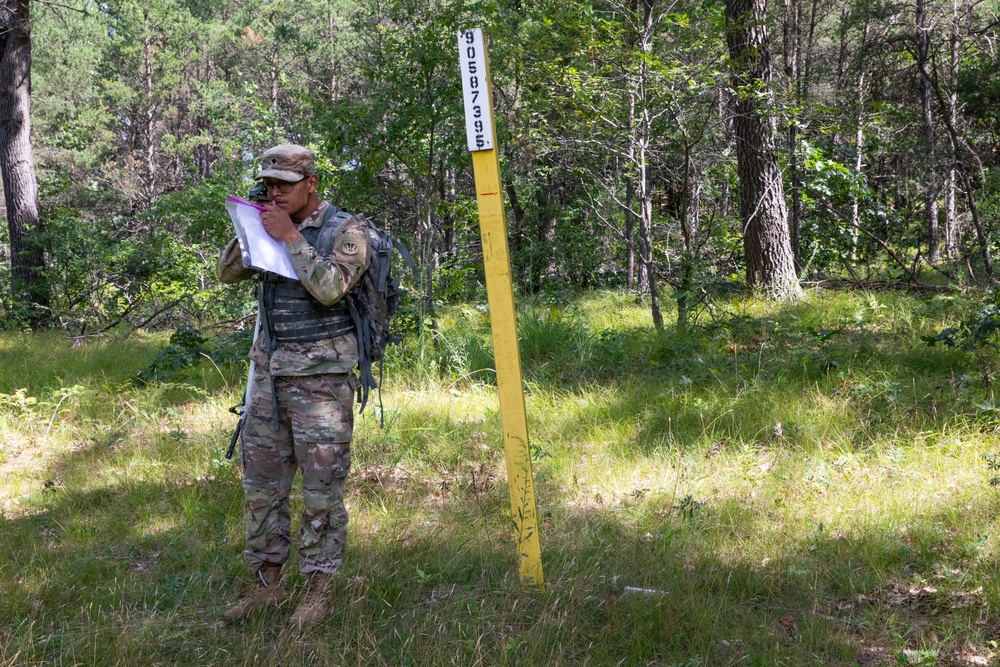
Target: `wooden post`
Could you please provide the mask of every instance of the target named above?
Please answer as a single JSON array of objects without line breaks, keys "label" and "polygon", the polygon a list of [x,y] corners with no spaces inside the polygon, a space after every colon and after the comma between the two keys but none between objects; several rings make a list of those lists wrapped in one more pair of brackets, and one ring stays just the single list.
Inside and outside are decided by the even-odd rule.
[{"label": "wooden post", "polygon": [[473,160],[492,333],[513,525],[522,584],[539,586],[543,584],[540,542],[527,425],[503,197],[493,115],[492,94],[485,40],[480,28],[459,31],[458,37],[469,145]]}]

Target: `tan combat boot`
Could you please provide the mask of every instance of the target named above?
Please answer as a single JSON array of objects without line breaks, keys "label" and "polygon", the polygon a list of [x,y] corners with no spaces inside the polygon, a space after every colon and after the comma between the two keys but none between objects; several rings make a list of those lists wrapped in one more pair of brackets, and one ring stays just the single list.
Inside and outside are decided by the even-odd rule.
[{"label": "tan combat boot", "polygon": [[307,630],[322,622],[329,615],[331,608],[330,593],[333,574],[318,572],[314,572],[309,574],[301,599],[290,619],[290,625],[299,630]]},{"label": "tan combat boot", "polygon": [[224,613],[223,618],[226,623],[235,623],[243,621],[252,614],[270,605],[277,606],[286,599],[287,594],[281,582],[281,565],[269,563],[264,563],[256,574],[256,586],[241,597],[240,601],[231,607]]}]

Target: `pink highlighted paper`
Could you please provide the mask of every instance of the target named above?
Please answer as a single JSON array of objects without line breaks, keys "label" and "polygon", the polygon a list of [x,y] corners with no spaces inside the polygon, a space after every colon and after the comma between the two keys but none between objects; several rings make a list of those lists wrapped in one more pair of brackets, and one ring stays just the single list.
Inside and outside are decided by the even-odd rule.
[{"label": "pink highlighted paper", "polygon": [[264,228],[259,214],[267,209],[256,204],[234,197],[227,197],[226,208],[230,215],[239,242],[244,267],[271,272],[296,280],[298,277],[284,243],[271,237]]}]

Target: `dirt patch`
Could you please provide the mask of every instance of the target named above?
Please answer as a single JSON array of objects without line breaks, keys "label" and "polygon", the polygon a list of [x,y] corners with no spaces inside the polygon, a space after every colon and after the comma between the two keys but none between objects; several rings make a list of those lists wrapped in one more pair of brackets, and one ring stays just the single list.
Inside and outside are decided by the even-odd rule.
[{"label": "dirt patch", "polygon": [[869,595],[858,595],[858,604],[880,603],[896,607],[903,607],[920,612],[938,614],[946,610],[959,609],[975,605],[986,606],[982,586],[973,590],[944,592],[933,586],[922,584],[895,583],[889,586],[877,589]]},{"label": "dirt patch", "polygon": [[[3,456],[0,460],[0,515],[8,519],[16,518],[24,515],[24,511],[21,507],[21,497],[28,494],[62,487],[61,480],[51,477],[49,470],[49,463],[55,454],[63,454],[67,451],[78,451],[87,445],[82,441],[73,441],[66,450],[66,446],[57,452],[43,437],[33,434],[5,433],[2,448]],[[15,476],[22,476],[24,484],[14,484]]]},{"label": "dirt patch", "polygon": [[856,661],[860,667],[878,667],[898,664],[891,650],[874,642],[862,642],[861,646],[856,657]]},{"label": "dirt patch", "polygon": [[968,645],[955,649],[943,647],[939,650],[924,650],[912,648],[894,649],[889,643],[881,644],[876,641],[866,640],[862,642],[855,660],[858,667],[896,667],[900,665],[935,665],[941,667],[986,667],[993,664],[994,654],[984,649]]},{"label": "dirt patch", "polygon": [[356,473],[352,477],[351,483],[365,485],[387,492],[392,492],[401,496],[413,476],[405,467],[398,465],[392,466],[377,465],[373,464],[358,468]]},{"label": "dirt patch", "polygon": [[[840,601],[827,610],[834,616],[822,616],[846,623],[849,633],[858,638],[859,649],[856,661],[862,667],[906,665],[935,665],[951,667],[973,667],[993,664],[995,653],[989,649],[975,645],[966,639],[956,644],[955,639],[938,642],[937,637],[955,637],[951,629],[969,623],[969,615],[978,613],[977,625],[987,626],[987,605],[982,587],[970,590],[946,590],[924,582],[896,582],[858,596],[856,601]],[[899,624],[909,629],[905,640],[898,635],[894,637],[871,637],[871,614],[895,616]]]}]

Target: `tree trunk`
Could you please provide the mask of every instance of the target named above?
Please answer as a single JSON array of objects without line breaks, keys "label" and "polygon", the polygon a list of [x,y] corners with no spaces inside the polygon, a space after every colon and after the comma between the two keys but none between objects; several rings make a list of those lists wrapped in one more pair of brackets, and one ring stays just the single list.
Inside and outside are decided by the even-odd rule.
[{"label": "tree trunk", "polygon": [[35,236],[40,225],[38,192],[30,140],[30,78],[31,54],[29,0],[0,0],[0,162],[10,242],[12,287],[12,302],[26,307],[27,324],[40,325],[49,318],[49,293],[44,277],[44,258],[42,249]]},{"label": "tree trunk", "polygon": [[[338,96],[338,82],[337,78],[338,62],[337,56],[331,48],[330,59],[328,64],[329,68],[329,79],[328,84],[330,101],[336,101]],[[334,16],[333,8],[332,4],[328,4],[328,33],[327,38],[330,44],[334,44],[338,37],[337,32],[337,25]]]},{"label": "tree trunk", "polygon": [[[864,97],[865,75],[863,71],[858,75],[857,88],[858,99],[857,122],[855,141],[855,152],[854,173],[860,184],[862,176],[864,151]],[[857,189],[852,189],[851,200],[851,215],[852,227],[850,231],[851,241],[850,257],[852,261],[857,260],[857,255],[861,222],[859,201]]]},{"label": "tree trunk", "polygon": [[662,313],[660,308],[653,261],[652,216],[652,190],[644,146],[640,151],[640,203],[641,207],[640,224],[640,247],[642,264],[645,268],[645,273],[651,300],[651,314],[656,329],[662,331],[663,327]]},{"label": "tree trunk", "polygon": [[997,284],[994,272],[988,238],[981,220],[975,198],[972,182],[964,168],[960,172],[962,177],[969,211],[972,217],[974,226],[980,246],[984,264],[984,268],[988,282],[992,286]]},{"label": "tree trunk", "polygon": [[[992,287],[998,284],[994,271],[988,237],[978,210],[972,179],[969,175],[969,169],[956,150],[955,160],[952,165],[957,171],[964,187],[967,207],[970,214],[980,247],[987,280]],[[978,162],[978,158],[970,147],[962,140],[953,117],[947,113],[943,116],[951,144],[956,147],[960,147],[969,153],[972,162]],[[943,92],[935,82],[927,78],[928,83],[935,86],[933,91],[937,97],[939,107],[947,107]],[[972,274],[971,263],[969,263],[970,276]]]},{"label": "tree trunk", "polygon": [[454,264],[458,254],[457,237],[457,217],[456,213],[457,191],[457,184],[456,169],[454,165],[449,165],[446,170],[445,181],[445,190],[441,198],[448,203],[447,216],[445,227],[444,252],[450,265]]},{"label": "tree trunk", "polygon": [[[627,155],[625,183],[626,187],[625,204],[625,225],[627,286],[630,291],[635,288],[636,276],[634,218],[635,218],[633,209],[635,189],[634,173],[635,159],[635,143],[630,141]],[[635,90],[629,90],[629,123],[630,133],[635,124]]]},{"label": "tree trunk", "polygon": [[[979,213],[972,181],[968,173],[968,167],[961,160],[957,159],[953,164],[956,169],[964,187],[967,206],[973,222],[983,259],[985,273],[990,285],[994,286],[998,284],[994,272],[988,238]],[[961,141],[956,126],[952,121],[951,117],[946,115],[945,120],[947,130],[951,141],[954,146],[962,146],[971,153],[971,149]],[[939,103],[943,103],[941,91],[937,91]],[[970,263],[970,275],[972,275]]]},{"label": "tree trunk", "polygon": [[726,36],[733,68],[734,108],[734,130],[737,152],[740,210],[748,284],[751,290],[771,298],[794,298],[802,294],[795,271],[789,235],[781,172],[775,149],[775,121],[772,108],[760,101],[762,96],[770,97],[771,66],[767,32],[764,24],[765,0],[726,0]]},{"label": "tree trunk", "polygon": [[441,180],[435,177],[437,161],[435,148],[436,140],[436,123],[432,120],[429,128],[428,141],[428,150],[426,166],[427,172],[424,182],[421,220],[419,224],[423,226],[423,240],[427,247],[421,247],[421,259],[426,270],[424,279],[426,283],[424,312],[430,321],[429,325],[432,331],[437,330],[436,317],[434,305],[434,279],[440,260],[437,238],[436,212],[438,200],[438,184]]},{"label": "tree trunk", "polygon": [[792,205],[790,225],[791,233],[791,244],[796,270],[801,270],[802,265],[801,246],[801,215],[800,176],[797,151],[797,124],[799,111],[802,107],[800,59],[801,55],[800,20],[800,0],[784,0],[783,38],[785,73],[790,88],[795,109],[789,121],[786,134],[786,148],[788,155],[788,167],[791,178],[791,189]]},{"label": "tree trunk", "polygon": [[269,21],[271,25],[274,37],[274,41],[271,47],[269,57],[269,73],[268,71],[270,89],[269,94],[270,108],[272,127],[272,137],[275,142],[280,141],[280,129],[278,113],[279,109],[280,75],[278,57],[278,45],[280,41],[277,35],[277,26],[275,25],[276,13],[271,11],[269,17]]},{"label": "tree trunk", "polygon": [[[949,133],[949,154],[950,160],[945,183],[945,254],[948,259],[957,258],[960,239],[960,231],[957,218],[956,205],[957,175],[955,165],[959,159],[958,149]],[[957,126],[957,101],[958,71],[960,59],[959,49],[960,33],[958,0],[953,0],[953,14],[949,48],[949,68],[950,86],[946,95],[948,123],[951,128]]]},{"label": "tree trunk", "polygon": [[695,289],[695,272],[697,257],[696,239],[698,232],[700,208],[701,179],[695,168],[692,158],[692,144],[684,144],[684,169],[685,181],[678,214],[682,236],[683,248],[681,278],[677,298],[677,330],[684,333],[687,329],[692,303],[696,303],[696,299],[692,299],[692,293]]},{"label": "tree trunk", "polygon": [[[539,250],[537,265],[538,269],[539,289],[545,281],[556,273],[555,242],[558,220],[558,211],[564,210],[566,202],[565,186],[561,184],[557,187],[555,205],[543,211],[539,221],[538,234],[536,240],[536,246]],[[548,202],[553,203],[551,197]]]},{"label": "tree trunk", "polygon": [[924,207],[925,225],[928,236],[928,260],[932,263],[936,263],[940,260],[937,210],[937,199],[936,158],[932,103],[932,84],[928,70],[930,35],[930,28],[927,24],[925,8],[925,0],[916,0],[916,31],[917,63],[921,78],[921,100],[927,157]]},{"label": "tree trunk", "polygon": [[526,233],[526,211],[521,203],[515,186],[511,179],[507,179],[504,186],[510,206],[510,214],[507,219],[508,225],[509,249],[510,256],[515,259],[513,270],[515,280],[520,284],[525,284],[530,268],[530,262],[522,261],[516,261],[522,250],[523,240]]},{"label": "tree trunk", "polygon": [[[653,206],[652,179],[650,171],[649,151],[652,143],[652,123],[647,96],[649,81],[648,62],[644,57],[640,61],[636,82],[636,101],[639,105],[635,118],[637,125],[632,128],[637,164],[638,176],[637,181],[640,204],[640,232],[641,266],[645,268],[640,274],[640,290],[643,274],[651,299],[651,315],[657,331],[663,331],[663,318],[659,303],[653,260],[653,241],[652,228]],[[641,0],[642,17],[642,29],[639,36],[642,53],[651,53],[655,27],[654,8],[656,0]]]},{"label": "tree trunk", "polygon": [[[636,263],[637,238],[635,232],[635,217],[634,213],[636,165],[635,154],[635,143],[632,136],[635,126],[636,97],[637,93],[635,78],[625,74],[628,85],[628,117],[629,139],[625,169],[625,223],[627,287],[630,291],[634,290],[641,294],[645,288],[645,268],[642,262]],[[627,34],[626,40],[629,53],[633,52],[639,39],[638,30],[630,30]],[[630,15],[637,20],[639,15],[638,8],[638,0],[629,0]],[[637,269],[639,274],[637,279]]]},{"label": "tree trunk", "polygon": [[156,143],[155,139],[157,103],[153,88],[153,66],[152,57],[154,49],[153,41],[154,37],[148,22],[148,6],[144,9],[143,76],[143,80],[145,88],[145,107],[143,111],[142,139],[143,147],[144,182],[143,187],[143,207],[146,211],[151,207],[156,195],[157,166],[156,161]]},{"label": "tree trunk", "polygon": [[[636,98],[641,94],[641,73],[633,79],[633,88],[630,92],[630,106],[629,119],[630,141],[628,155],[629,160],[630,178],[627,184],[626,201],[626,224],[633,226],[634,235],[634,221],[632,210],[635,200],[637,184],[640,194],[640,206],[643,191],[645,167],[644,161],[645,153],[639,147],[641,143],[641,123],[635,108]],[[646,253],[643,247],[644,239],[640,238],[638,243],[640,256],[638,266],[638,274],[635,288],[639,296],[649,290],[650,280],[650,265],[645,261]],[[640,237],[645,233],[643,226],[642,215],[640,215]]]},{"label": "tree trunk", "polygon": [[626,178],[625,221],[626,263],[627,288],[631,291],[635,288],[636,276],[635,247],[634,214],[632,208],[634,204],[634,179],[630,173]]},{"label": "tree trunk", "polygon": [[[722,143],[722,147],[726,154],[732,154],[735,143],[732,115],[729,111],[731,106],[729,97],[724,90],[724,86],[719,86],[716,94],[715,111],[724,134]],[[732,205],[732,193],[729,179],[722,179],[718,200],[719,214],[724,218],[729,218]]]}]

